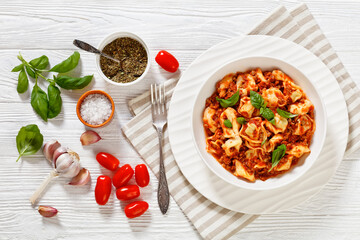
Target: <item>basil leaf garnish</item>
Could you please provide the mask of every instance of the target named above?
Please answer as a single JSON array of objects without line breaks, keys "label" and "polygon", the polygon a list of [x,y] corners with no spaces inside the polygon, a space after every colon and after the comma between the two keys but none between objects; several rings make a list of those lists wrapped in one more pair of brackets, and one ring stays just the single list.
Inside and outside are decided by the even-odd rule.
[{"label": "basil leaf garnish", "polygon": [[18,161],[22,155],[23,156],[30,155],[36,153],[41,147],[43,143],[43,135],[41,134],[39,129],[37,125],[33,124],[22,127],[19,131],[16,140],[17,149],[19,153],[19,158],[15,161]]},{"label": "basil leaf garnish", "polygon": [[37,85],[36,84],[33,88],[31,95],[31,104],[36,113],[45,121],[47,121],[48,117],[48,103],[47,94]]},{"label": "basil leaf garnish", "polygon": [[246,123],[246,119],[243,117],[239,117],[235,119],[237,120],[237,122],[242,125]]},{"label": "basil leaf garnish", "polygon": [[269,169],[269,173],[280,161],[281,159],[285,154],[286,150],[286,146],[287,145],[283,144],[279,146],[273,151],[272,156],[272,166],[270,170]]},{"label": "basil leaf garnish", "polygon": [[53,118],[57,116],[61,111],[62,103],[61,93],[58,87],[56,87],[54,83],[51,83],[48,87],[48,100],[49,104],[48,113],[48,118]]},{"label": "basil leaf garnish", "polygon": [[264,144],[265,144],[267,139],[264,139],[261,144],[262,147]]},{"label": "basil leaf garnish", "polygon": [[283,110],[279,108],[277,108],[277,113],[281,116],[288,119],[288,118],[292,118],[298,116],[298,114],[293,114],[289,112]]},{"label": "basil leaf garnish", "polygon": [[268,108],[260,108],[263,110],[261,114],[261,116],[262,116],[269,121],[273,120],[275,116],[273,112]]},{"label": "basil leaf garnish", "polygon": [[75,51],[72,55],[62,62],[56,65],[49,70],[50,72],[54,72],[63,73],[68,72],[75,68],[78,64],[80,57],[80,56],[79,52]]},{"label": "basil leaf garnish", "polygon": [[27,91],[29,83],[28,78],[26,74],[24,69],[22,69],[19,74],[18,79],[17,92],[20,93],[25,93],[23,92]]},{"label": "basil leaf garnish", "polygon": [[57,85],[58,85],[62,88],[67,89],[81,89],[87,86],[91,81],[93,77],[93,75],[89,75],[81,78],[75,78],[67,76],[61,76],[55,77],[54,75],[54,79]]},{"label": "basil leaf garnish", "polygon": [[254,91],[250,91],[250,99],[251,103],[255,108],[260,109],[264,107],[266,107],[266,105],[262,96],[258,93]]},{"label": "basil leaf garnish", "polygon": [[224,125],[228,128],[232,128],[232,124],[230,120],[226,119],[225,121],[224,119]]},{"label": "basil leaf garnish", "polygon": [[240,97],[239,95],[239,91],[237,91],[237,92],[233,94],[230,98],[226,99],[223,99],[216,97],[216,99],[220,104],[221,106],[225,108],[233,106],[238,102]]}]

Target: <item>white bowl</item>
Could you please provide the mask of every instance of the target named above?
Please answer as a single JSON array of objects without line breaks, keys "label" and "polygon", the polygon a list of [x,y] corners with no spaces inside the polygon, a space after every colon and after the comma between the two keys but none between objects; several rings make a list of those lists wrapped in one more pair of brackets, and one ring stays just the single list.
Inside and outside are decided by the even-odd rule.
[{"label": "white bowl", "polygon": [[133,85],[141,81],[145,76],[148,72],[150,68],[150,53],[148,48],[144,41],[138,36],[132,33],[128,32],[117,32],[109,35],[102,40],[98,46],[98,50],[102,51],[105,46],[110,43],[114,40],[121,37],[128,37],[136,40],[142,44],[145,49],[147,53],[147,65],[145,70],[141,76],[135,80],[131,82],[125,83],[121,83],[112,81],[112,80],[105,76],[101,69],[100,64],[100,56],[96,54],[96,62],[97,70],[104,80],[114,85],[121,86],[128,86]]},{"label": "white bowl", "polygon": [[[325,106],[317,90],[310,80],[312,76],[306,76],[295,67],[287,63],[275,58],[265,57],[260,56],[258,57],[252,57],[242,58],[225,64],[215,71],[207,81],[203,83],[198,93],[193,107],[191,123],[193,138],[198,152],[205,164],[218,176],[229,183],[235,186],[247,189],[256,190],[266,190],[279,188],[294,181],[310,169],[314,162],[318,157],[322,149],[326,135],[327,123]],[[280,69],[292,78],[296,84],[300,86],[313,104],[315,111],[315,115],[316,129],[312,139],[310,147],[311,153],[299,160],[298,164],[289,171],[265,181],[257,180],[254,182],[245,181],[235,176],[223,168],[212,155],[206,151],[205,133],[203,125],[203,113],[205,106],[206,99],[212,95],[215,90],[215,84],[229,73],[244,72],[258,67],[263,71],[267,71],[275,69]]]}]

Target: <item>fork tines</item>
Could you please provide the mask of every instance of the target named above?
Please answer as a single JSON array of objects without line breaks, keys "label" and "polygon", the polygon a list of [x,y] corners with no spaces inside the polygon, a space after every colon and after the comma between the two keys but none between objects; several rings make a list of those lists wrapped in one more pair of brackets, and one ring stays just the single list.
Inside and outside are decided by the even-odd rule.
[{"label": "fork tines", "polygon": [[154,114],[162,114],[166,113],[166,109],[165,92],[165,88],[164,84],[155,85],[157,84],[151,84],[151,102]]}]

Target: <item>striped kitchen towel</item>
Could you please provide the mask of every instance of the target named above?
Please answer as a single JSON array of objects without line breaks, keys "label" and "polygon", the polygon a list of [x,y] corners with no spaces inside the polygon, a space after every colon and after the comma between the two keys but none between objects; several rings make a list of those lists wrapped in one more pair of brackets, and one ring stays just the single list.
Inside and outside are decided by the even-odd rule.
[{"label": "striped kitchen towel", "polygon": [[[359,148],[360,142],[360,108],[359,91],[355,84],[351,79],[337,55],[322,32],[308,9],[306,5],[302,4],[289,12],[285,7],[279,7],[248,34],[254,35],[257,34],[276,36],[290,40],[305,47],[319,57],[331,71],[337,79],[345,97],[349,113],[350,125],[350,132],[347,149],[348,154]],[[235,212],[221,207],[215,204],[197,192],[182,174],[176,163],[171,151],[167,131],[165,131],[164,138],[164,156],[170,193],[174,199],[204,239],[227,239],[256,219],[258,215],[252,215]],[[158,140],[156,132],[152,125],[152,120],[150,108],[150,92],[145,93],[129,101],[129,108],[135,117],[122,128],[124,134],[132,144],[154,173],[158,176],[159,163]],[[178,79],[172,79],[165,82],[166,91],[168,104]],[[180,190],[183,194],[177,194]],[[176,184],[170,184],[175,182],[176,179]]]}]

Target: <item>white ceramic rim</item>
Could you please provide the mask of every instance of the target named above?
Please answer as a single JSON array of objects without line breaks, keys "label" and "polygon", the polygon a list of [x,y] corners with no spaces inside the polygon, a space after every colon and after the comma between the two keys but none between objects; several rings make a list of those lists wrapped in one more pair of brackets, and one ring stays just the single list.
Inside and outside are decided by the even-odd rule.
[{"label": "white ceramic rim", "polygon": [[98,72],[103,79],[107,82],[117,86],[130,86],[135,84],[139,82],[144,79],[148,72],[150,68],[150,64],[151,60],[150,57],[150,53],[148,47],[141,37],[135,34],[130,32],[124,32],[115,32],[105,37],[99,44],[97,48],[101,51],[108,44],[114,40],[121,37],[129,37],[136,40],[142,44],[145,49],[147,53],[147,65],[145,70],[141,76],[135,80],[131,82],[125,83],[121,83],[115,82],[106,77],[102,71],[100,65],[100,55],[97,54],[95,60],[96,65]]},{"label": "white ceramic rim", "polygon": [[[225,181],[236,187],[246,188],[250,190],[268,190],[282,187],[298,179],[310,169],[315,161],[319,156],[325,142],[327,126],[327,114],[324,102],[320,95],[318,90],[305,74],[296,67],[275,57],[263,56],[252,56],[248,57],[244,57],[232,60],[224,64],[214,71],[206,81],[202,83],[201,87],[196,95],[194,103],[191,110],[191,126],[192,138],[197,151],[203,161],[212,172]],[[315,123],[316,119],[317,113],[321,112],[323,121],[321,127],[319,123],[315,124],[323,129],[320,133],[320,142],[316,144],[316,151],[313,155],[313,150],[304,160],[311,163],[305,166],[304,171],[303,169],[297,174],[289,180],[273,186],[265,186],[268,185],[254,187],[254,183],[258,182],[262,183],[260,179],[253,183],[248,182],[236,177],[221,166],[222,169],[221,174],[210,164],[206,158],[210,158],[216,162],[216,164],[220,165],[217,161],[211,154],[207,153],[207,156],[204,155],[206,151],[200,149],[195,137],[195,131],[194,127],[195,123],[198,119],[194,117],[200,113],[195,112],[195,105],[200,102],[204,102],[199,100],[203,88],[207,85],[209,80],[213,78],[221,70],[237,62],[254,59],[254,58],[269,59],[267,60],[281,62],[281,64],[286,65],[301,74],[314,91],[316,96],[316,100],[319,101],[322,109],[315,108]],[[285,172],[277,177],[266,181],[272,180],[276,182],[282,176],[287,174],[290,172]],[[223,175],[230,175],[234,181],[231,181]],[[293,79],[295,83],[301,87],[301,83],[298,82],[297,79]],[[288,72],[284,72],[291,77],[292,74]],[[314,145],[313,138],[310,146]],[[281,68],[274,66],[276,68],[281,69]],[[309,99],[313,102],[314,99]],[[297,165],[292,168],[298,167]],[[268,69],[264,69],[266,72]],[[215,84],[213,88],[215,89]],[[254,67],[250,69],[256,68]],[[259,67],[263,70],[259,65]],[[211,96],[207,96],[206,98]]]},{"label": "white ceramic rim", "polygon": [[[180,170],[188,181],[198,192],[211,201],[220,206],[233,211],[251,214],[259,214],[272,213],[290,209],[305,201],[320,191],[334,174],[343,158],[347,143],[349,128],[349,121],[346,103],[341,89],[334,76],[322,61],[307,49],[288,40],[276,37],[261,35],[253,35],[249,36],[239,36],[220,43],[210,48],[193,61],[183,74],[174,91],[168,114],[168,122],[169,140],[172,152]],[[318,81],[314,84],[321,90],[321,94],[327,107],[328,122],[326,139],[324,147],[318,159],[310,170],[296,181],[279,189],[265,190],[259,191],[237,188],[225,182],[211,171],[205,164],[198,155],[192,140],[190,127],[191,109],[195,96],[191,91],[201,86],[199,82],[199,77],[207,76],[220,65],[231,60],[246,56],[254,56],[260,54],[266,56],[276,56],[299,67],[302,72],[310,72]],[[174,193],[175,197],[180,196],[182,192]],[[302,70],[307,67],[307,71]]]}]

